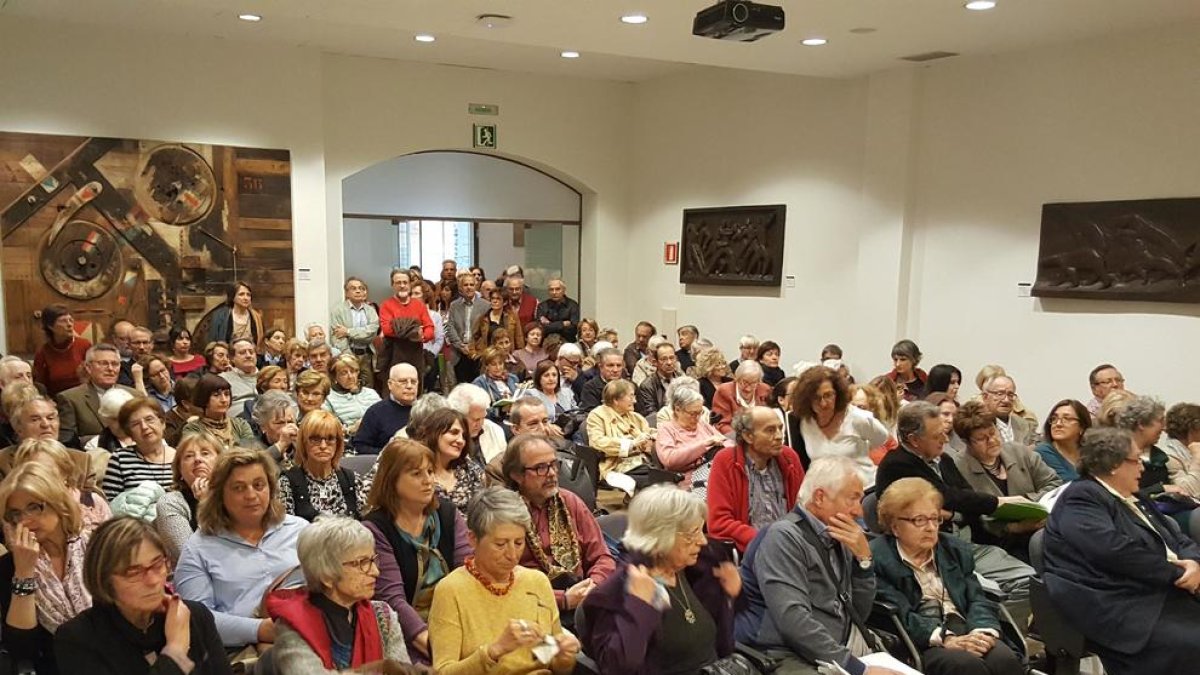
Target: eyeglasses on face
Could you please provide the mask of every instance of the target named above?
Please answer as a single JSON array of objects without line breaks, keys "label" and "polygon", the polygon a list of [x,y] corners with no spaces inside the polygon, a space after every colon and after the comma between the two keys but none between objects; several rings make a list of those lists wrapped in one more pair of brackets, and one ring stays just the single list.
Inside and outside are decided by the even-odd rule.
[{"label": "eyeglasses on face", "polygon": [[707,540],[702,528],[698,528],[690,531],[676,531],[677,536],[685,542],[691,544],[702,544]]},{"label": "eyeglasses on face", "polygon": [[1015,391],[991,391],[987,394],[997,399],[1006,400],[1013,400],[1017,397]]},{"label": "eyeglasses on face", "polygon": [[377,567],[379,555],[372,555],[370,556],[348,561],[342,562],[343,566],[355,569],[362,573],[366,574],[370,572],[372,568]]},{"label": "eyeglasses on face", "polygon": [[117,573],[125,580],[131,582],[135,582],[144,581],[149,574],[158,575],[166,572],[169,563],[165,556],[160,555],[156,558],[146,565],[133,565]]},{"label": "eyeglasses on face", "polygon": [[1049,422],[1052,426],[1059,424],[1066,425],[1078,423],[1081,421],[1078,417],[1064,415],[1060,416],[1056,415],[1049,418]]},{"label": "eyeglasses on face", "polygon": [[335,436],[310,436],[308,439],[309,444],[316,445],[335,445],[339,439]]},{"label": "eyeglasses on face", "polygon": [[906,522],[917,528],[925,528],[932,524],[938,528],[944,520],[940,514],[936,516],[923,515],[908,517],[898,517],[897,520]]},{"label": "eyeglasses on face", "polygon": [[537,476],[546,476],[553,472],[557,473],[558,467],[557,461],[553,461],[551,462],[546,462],[522,468],[525,472],[532,473]]},{"label": "eyeglasses on face", "polygon": [[32,502],[22,509],[11,509],[5,512],[3,517],[6,522],[14,526],[21,522],[27,517],[39,517],[44,513],[46,504],[40,502]]}]

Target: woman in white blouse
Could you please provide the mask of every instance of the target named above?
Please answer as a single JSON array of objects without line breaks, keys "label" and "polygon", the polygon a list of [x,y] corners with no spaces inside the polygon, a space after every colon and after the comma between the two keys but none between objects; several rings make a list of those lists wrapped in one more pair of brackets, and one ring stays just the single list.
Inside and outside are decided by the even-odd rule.
[{"label": "woman in white blouse", "polygon": [[870,449],[884,443],[888,437],[888,430],[872,413],[850,405],[850,396],[847,383],[833,370],[824,366],[815,366],[805,371],[800,377],[792,397],[790,412],[800,418],[800,429],[808,457],[812,460],[827,456],[847,457],[856,463],[865,488],[874,485],[876,467],[869,454]]}]

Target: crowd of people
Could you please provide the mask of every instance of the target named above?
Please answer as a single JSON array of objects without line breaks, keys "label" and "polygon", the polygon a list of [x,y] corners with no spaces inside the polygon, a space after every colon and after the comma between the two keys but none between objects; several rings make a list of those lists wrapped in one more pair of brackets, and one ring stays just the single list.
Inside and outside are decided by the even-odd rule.
[{"label": "crowd of people", "polygon": [[182,326],[158,332],[118,319],[95,345],[77,334],[69,308],[51,305],[39,315],[46,340],[33,358],[0,357],[0,500],[5,552],[0,558],[0,642],[11,658],[43,673],[571,673],[591,662],[600,674],[815,673],[836,666],[854,675],[892,673],[872,655],[895,647],[869,621],[875,599],[892,605],[927,674],[1019,675],[1033,663],[1024,638],[1035,562],[1053,601],[1111,673],[1186,672],[1200,651],[1190,632],[1200,613],[1200,405],[1132,394],[1118,368],[1104,363],[1088,374],[1089,401],[1064,398],[1039,417],[1020,402],[1014,377],[994,363],[979,368],[972,397],[957,366],[939,363],[925,372],[917,343],[901,339],[892,349],[893,370],[856,383],[838,345],[826,345],[817,360],[785,367],[779,343],[743,335],[733,361],[691,324],[667,336],[643,320],[623,347],[616,331],[584,316],[562,280],[549,281],[542,301],[528,290],[519,266],[494,279],[446,260],[435,283],[415,269],[391,272],[392,296],[375,306],[362,279],[351,277],[327,324],[309,324],[298,337],[263,322],[248,284],[236,283],[194,335]]}]

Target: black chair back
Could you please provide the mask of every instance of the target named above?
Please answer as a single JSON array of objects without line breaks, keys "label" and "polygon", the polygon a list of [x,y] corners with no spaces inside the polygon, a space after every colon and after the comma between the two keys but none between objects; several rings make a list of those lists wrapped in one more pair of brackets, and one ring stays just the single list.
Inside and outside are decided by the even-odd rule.
[{"label": "black chair back", "polygon": [[1030,563],[1039,577],[1043,574],[1044,568],[1044,529],[1038,529],[1031,537],[1028,547],[1030,559]]},{"label": "black chair back", "polygon": [[870,532],[877,534],[885,534],[878,520],[878,502],[879,496],[874,490],[866,494],[863,499],[862,505],[864,520]]}]

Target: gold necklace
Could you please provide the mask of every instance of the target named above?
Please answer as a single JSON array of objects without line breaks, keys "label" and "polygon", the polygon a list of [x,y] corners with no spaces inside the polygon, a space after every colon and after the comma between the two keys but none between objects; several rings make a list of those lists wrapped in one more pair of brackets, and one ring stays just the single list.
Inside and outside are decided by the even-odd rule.
[{"label": "gold necklace", "polygon": [[[686,591],[682,586],[678,572],[675,573],[675,588],[680,591],[678,599],[685,609],[683,616],[685,620],[689,624],[696,624],[696,616],[687,597]],[[670,594],[671,587],[668,587],[668,593]]]}]

